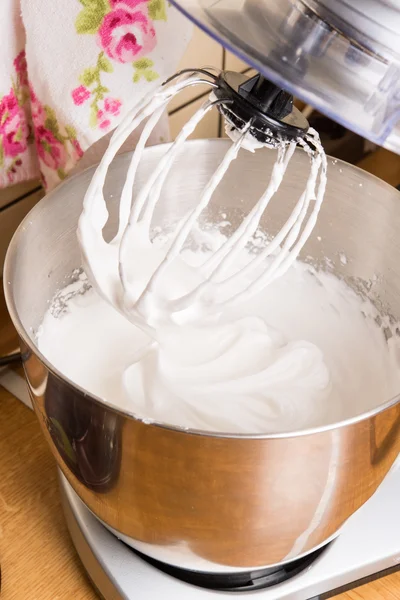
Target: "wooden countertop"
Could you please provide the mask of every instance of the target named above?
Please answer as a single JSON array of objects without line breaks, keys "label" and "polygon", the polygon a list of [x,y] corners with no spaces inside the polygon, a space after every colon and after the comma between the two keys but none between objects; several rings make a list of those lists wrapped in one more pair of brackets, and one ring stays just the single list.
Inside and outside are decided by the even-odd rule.
[{"label": "wooden countertop", "polygon": [[[5,600],[96,600],[97,596],[86,575],[69,537],[63,516],[58,491],[56,466],[39,428],[35,415],[0,386],[0,536],[0,558],[2,574],[1,598]],[[336,600],[400,600],[400,572],[338,596]],[[395,185],[400,184],[400,159],[384,150],[378,150],[374,158],[370,157],[359,165]],[[2,296],[0,292],[0,339],[3,352],[12,350],[15,346],[15,334],[7,318]]]},{"label": "wooden countertop", "polygon": [[1,598],[5,600],[94,600],[98,598],[85,574],[71,541],[64,521],[59,497],[55,462],[42,436],[34,413],[0,387],[1,418],[0,423],[0,542],[2,581]]}]

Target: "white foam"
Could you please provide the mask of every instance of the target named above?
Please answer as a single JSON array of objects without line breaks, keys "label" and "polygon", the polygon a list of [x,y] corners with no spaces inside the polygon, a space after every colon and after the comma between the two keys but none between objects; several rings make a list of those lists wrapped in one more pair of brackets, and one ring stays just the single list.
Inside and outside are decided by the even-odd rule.
[{"label": "white foam", "polygon": [[[400,390],[400,379],[397,358],[397,337],[387,344],[382,327],[375,320],[377,312],[371,303],[362,299],[332,274],[315,272],[311,267],[297,261],[281,278],[244,303],[227,311],[217,322],[209,321],[201,328],[179,327],[164,331],[158,344],[115,310],[92,289],[69,299],[65,310],[57,316],[50,309],[45,316],[38,339],[39,349],[58,369],[82,387],[121,408],[130,410],[149,422],[159,421],[184,427],[226,432],[259,433],[290,431],[336,422],[372,409],[395,395]],[[198,255],[187,253],[185,260],[197,263]],[[244,249],[239,258],[243,265],[250,259]]]}]

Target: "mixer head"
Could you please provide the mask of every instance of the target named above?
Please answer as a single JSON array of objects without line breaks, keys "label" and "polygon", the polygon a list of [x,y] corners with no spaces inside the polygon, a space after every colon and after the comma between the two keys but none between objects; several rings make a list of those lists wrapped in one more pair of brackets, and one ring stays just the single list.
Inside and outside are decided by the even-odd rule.
[{"label": "mixer head", "polygon": [[395,0],[170,0],[174,5],[203,30],[277,86],[284,89],[342,125],[377,144],[400,153],[400,4]]}]

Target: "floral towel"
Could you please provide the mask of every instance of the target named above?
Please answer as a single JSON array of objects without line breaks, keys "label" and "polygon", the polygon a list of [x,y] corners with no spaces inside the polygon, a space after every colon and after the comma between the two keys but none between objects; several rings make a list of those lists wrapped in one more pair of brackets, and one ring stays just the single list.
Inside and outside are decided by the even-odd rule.
[{"label": "floral towel", "polygon": [[165,0],[1,0],[0,13],[0,188],[41,175],[45,188],[50,189],[66,176],[91,145],[117,126],[127,110],[176,69],[191,36],[191,25]]}]

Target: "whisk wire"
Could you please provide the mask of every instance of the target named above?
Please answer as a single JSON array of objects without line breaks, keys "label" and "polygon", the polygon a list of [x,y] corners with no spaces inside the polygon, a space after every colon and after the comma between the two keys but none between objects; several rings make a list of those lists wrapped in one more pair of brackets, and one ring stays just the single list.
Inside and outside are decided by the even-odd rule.
[{"label": "whisk wire", "polygon": [[[325,192],[327,177],[326,179],[327,164],[326,157],[323,152],[322,147],[314,136],[310,136],[309,140],[316,146],[319,151],[318,155],[311,165],[313,171],[312,175],[317,173],[321,168],[317,194],[315,198],[315,184],[312,176],[308,180],[306,188],[301,197],[303,201],[298,203],[288,220],[293,226],[281,250],[271,265],[266,269],[262,275],[251,283],[237,294],[230,298],[228,302],[224,302],[224,307],[232,306],[241,302],[260,291],[273,280],[280,276],[298,257],[315,225]],[[310,203],[313,199],[315,200],[314,207],[305,226],[299,237],[300,230],[308,211]],[[301,208],[300,214],[297,219],[299,204]],[[267,254],[268,248],[265,251]]]},{"label": "whisk wire", "polygon": [[[204,68],[195,68],[197,69],[190,68],[182,69],[165,80],[162,85],[164,87],[176,80],[180,78],[184,75],[188,75],[201,74],[206,76],[212,79],[212,83],[214,83],[218,76],[212,73],[208,69]],[[209,82],[207,80],[203,80],[202,83]],[[216,88],[216,83],[215,86]]]},{"label": "whisk wire", "polygon": [[129,206],[132,202],[132,189],[136,172],[146,140],[150,136],[151,125],[155,124],[157,117],[151,115],[162,111],[173,96],[178,92],[193,84],[198,77],[187,76],[176,82],[172,88],[164,87],[157,92],[151,92],[140,102],[129,111],[113,134],[108,147],[96,171],[96,177],[92,178],[85,195],[82,214],[79,220],[78,231],[85,269],[90,274],[92,279],[102,296],[113,305],[117,305],[115,287],[109,282],[119,280],[119,273],[112,273],[113,261],[105,261],[101,273],[97,268],[92,251],[82,243],[85,236],[91,240],[92,247],[97,249],[97,251],[108,252],[109,246],[104,239],[103,230],[109,215],[103,193],[103,189],[108,169],[120,147],[145,118],[149,116],[152,123],[142,133],[142,139],[132,159],[131,170],[129,177],[129,182],[126,182],[123,205],[119,207],[122,220],[119,225],[117,235],[113,241],[118,241],[118,234],[122,240],[123,235],[120,231],[128,229],[124,225]]},{"label": "whisk wire", "polygon": [[169,263],[178,256],[181,252],[185,243],[200,215],[208,205],[217,187],[225,175],[231,164],[236,158],[241,147],[245,136],[250,128],[248,124],[245,128],[238,139],[229,149],[219,165],[210,181],[205,187],[198,203],[181,225],[164,259],[149,281],[149,283],[143,295],[143,297],[148,289],[149,293]]},{"label": "whisk wire", "polygon": [[288,163],[294,152],[296,143],[292,141],[289,146],[281,144],[278,148],[278,159],[273,168],[270,179],[270,183],[265,192],[249,213],[243,220],[237,229],[224,243],[217,251],[206,266],[214,267],[212,274],[213,280],[217,277],[232,264],[237,255],[243,248],[254,234],[259,224],[259,220],[266,209],[275,193],[279,188],[287,168]]},{"label": "whisk wire", "polygon": [[[169,265],[180,256],[203,211],[207,208],[217,188],[242,147],[248,148],[252,131],[252,118],[241,127],[236,125],[234,140],[209,181],[205,186],[197,203],[179,222],[173,239],[162,258],[138,292],[137,282],[128,279],[128,268],[132,258],[132,236],[144,235],[145,245],[151,245],[150,230],[161,194],[176,157],[189,137],[208,111],[219,106],[222,112],[234,101],[212,91],[210,96],[183,127],[173,144],[169,145],[161,159],[135,197],[134,190],[135,179],[143,152],[152,132],[172,97],[187,87],[201,83],[213,88],[217,87],[217,76],[204,69],[184,69],[167,80],[156,92],[152,92],[130,110],[112,136],[109,146],[87,190],[78,230],[81,242],[85,268],[103,297],[134,322],[141,318],[147,328],[154,325],[146,316],[149,308],[159,314],[171,315],[191,308],[195,302],[201,307],[200,313],[212,315],[241,302],[258,292],[284,272],[299,255],[315,224],[325,191],[327,163],[317,132],[311,129],[301,139],[277,139],[278,158],[273,167],[267,188],[234,232],[199,269],[195,287],[176,298],[157,297],[157,286]],[[253,254],[247,264],[232,273],[237,256],[251,242],[259,227],[261,218],[279,189],[297,144],[310,156],[311,173],[304,190],[281,229],[260,252]],[[129,136],[145,119],[147,119],[130,162],[120,198],[118,231],[111,243],[104,241],[103,230],[109,216],[103,190],[108,168],[119,149]],[[104,252],[105,264],[100,267],[93,257],[96,251]],[[260,275],[255,271],[262,265],[266,265]]]},{"label": "whisk wire", "polygon": [[115,242],[121,239],[129,220],[133,199],[133,187],[137,170],[141,159],[142,153],[149,138],[152,132],[162,115],[165,109],[165,105],[163,103],[149,119],[144,128],[137,143],[135,151],[130,162],[121,195],[119,211],[119,219],[118,232],[114,241]]},{"label": "whisk wire", "polygon": [[[257,268],[267,258],[280,248],[286,237],[288,237],[284,244],[274,262],[269,269],[270,273],[275,271],[276,266],[279,266],[283,256],[297,238],[298,233],[308,208],[310,199],[314,192],[314,189],[307,189],[302,193],[291,214],[276,236],[267,244],[265,248],[252,259],[252,261],[241,269],[238,274],[245,277]],[[312,166],[312,173],[318,172],[319,165],[317,163],[314,170]],[[236,274],[225,280],[230,283],[236,275]]]},{"label": "whisk wire", "polygon": [[[111,163],[119,149],[129,136],[142,122],[146,117],[150,116],[162,105],[166,105],[175,94],[198,81],[198,78],[189,76],[176,83],[173,89],[166,87],[162,87],[157,93],[151,92],[147,95],[129,111],[111,137],[109,146],[104,154],[97,171],[98,177],[94,178],[89,185],[85,198],[84,207],[84,211],[90,211],[94,202],[98,200],[98,195],[103,188],[108,169]],[[140,160],[141,153],[137,152]]]},{"label": "whisk wire", "polygon": [[126,294],[127,300],[130,296],[130,287],[127,279],[124,265],[128,250],[129,232],[129,228],[133,226],[140,221],[146,227],[148,235],[154,211],[164,182],[170,171],[175,157],[183,144],[207,112],[217,105],[222,103],[224,100],[207,100],[185,125],[178,135],[175,141],[168,149],[141,190],[132,205],[131,213],[129,219],[128,224],[122,237],[119,252],[119,274],[123,287],[126,288]]},{"label": "whisk wire", "polygon": [[[206,101],[195,115],[195,118],[189,120],[183,127],[172,146],[171,153],[175,157],[184,143],[195,129],[206,113],[215,107],[225,102],[225,100],[210,100],[212,99]],[[160,196],[162,188],[172,166],[172,160],[169,164],[169,168],[165,169],[158,181],[155,189],[155,193],[151,194],[143,216],[143,219],[149,231],[156,204]]]}]

